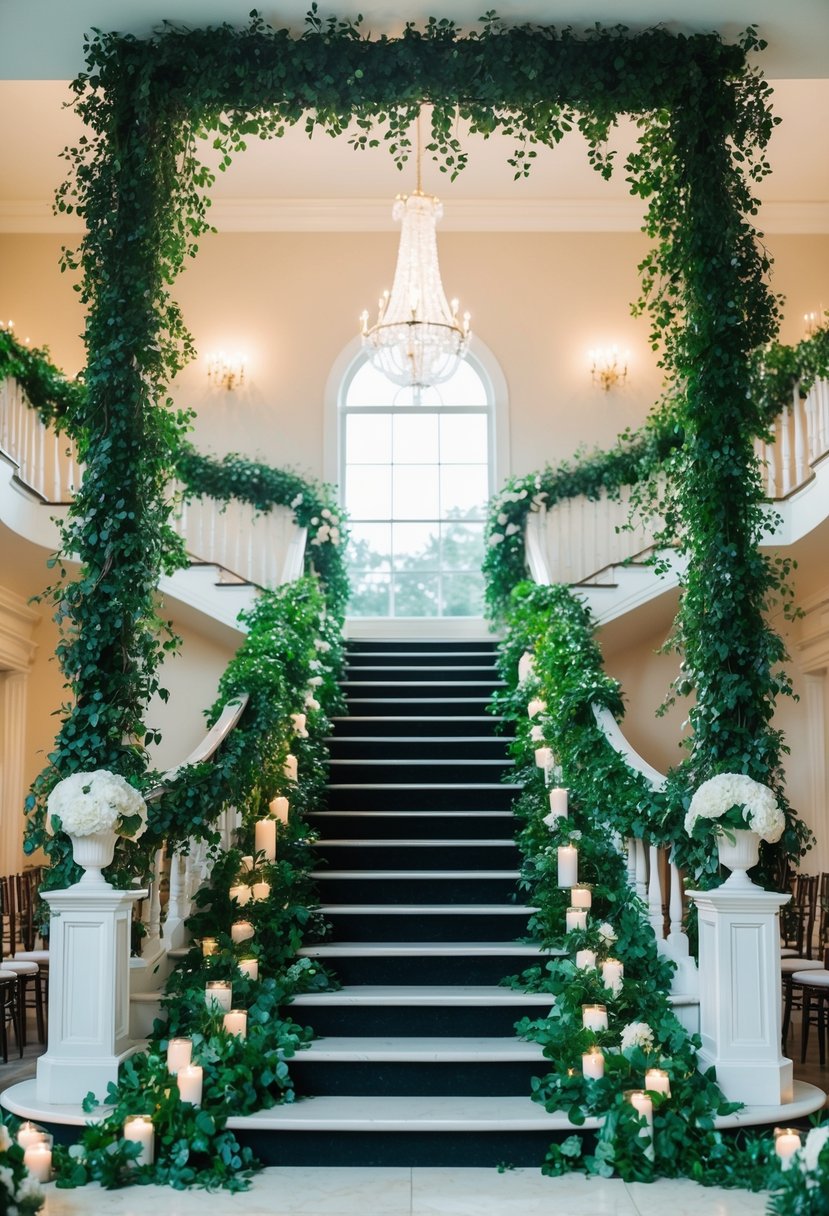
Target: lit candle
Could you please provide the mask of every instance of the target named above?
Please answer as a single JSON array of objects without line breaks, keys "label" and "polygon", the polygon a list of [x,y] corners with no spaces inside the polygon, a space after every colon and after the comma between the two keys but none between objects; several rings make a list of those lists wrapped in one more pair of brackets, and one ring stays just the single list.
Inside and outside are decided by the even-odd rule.
[{"label": "lit candle", "polygon": [[271,888],[270,883],[263,881],[261,881],[254,884],[251,889],[253,894],[253,898],[257,901],[265,899],[269,896]]},{"label": "lit candle", "polygon": [[308,733],[306,727],[306,714],[297,712],[291,714],[291,718],[295,734],[299,737],[307,737]]},{"label": "lit candle", "polygon": [[230,1011],[232,1004],[232,985],[227,981],[209,981],[205,989],[205,1002],[208,1010],[214,1013],[221,1011]]},{"label": "lit candle", "polygon": [[255,930],[253,924],[248,921],[237,921],[232,924],[231,929],[231,938],[234,943],[238,944],[251,939],[255,934]]},{"label": "lit candle", "polygon": [[244,1040],[247,1033],[247,1011],[236,1009],[225,1013],[223,1019],[223,1025],[226,1032]]},{"label": "lit candle", "polygon": [[595,969],[597,956],[594,950],[587,948],[576,951],[575,964],[576,968],[580,970]]},{"label": "lit candle", "polygon": [[37,1125],[30,1121],[24,1121],[19,1128],[16,1137],[17,1142],[20,1147],[25,1149],[31,1145],[41,1142],[46,1138],[46,1133]]},{"label": "lit candle", "polygon": [[554,787],[549,792],[549,798],[550,814],[559,817],[568,817],[568,789],[561,787]]},{"label": "lit candle", "polygon": [[43,1138],[25,1148],[23,1164],[32,1178],[39,1182],[47,1182],[51,1179],[52,1165],[52,1150],[50,1144]]},{"label": "lit candle", "polygon": [[276,857],[276,821],[272,818],[257,820],[255,827],[255,842],[254,846],[257,853],[263,853],[268,860],[274,861]]},{"label": "lit candle", "polygon": [[666,1097],[670,1097],[671,1092],[669,1075],[664,1069],[652,1068],[646,1071],[645,1078],[645,1089],[650,1092],[662,1094]]},{"label": "lit candle", "polygon": [[202,953],[204,957],[208,957],[218,953],[218,941],[214,938],[203,938],[201,944]]},{"label": "lit candle", "polygon": [[283,772],[285,777],[289,780],[295,782],[298,780],[298,764],[297,757],[292,754],[288,754],[283,764]]},{"label": "lit candle", "polygon": [[176,1079],[181,1101],[190,1103],[195,1106],[199,1106],[202,1100],[203,1082],[203,1069],[200,1065],[191,1064],[179,1070]]},{"label": "lit candle", "polygon": [[553,755],[551,747],[544,746],[535,749],[535,760],[536,766],[544,770],[546,776],[547,770],[552,767],[553,761]]},{"label": "lit candle", "polygon": [[241,859],[241,870],[251,872],[254,868],[254,858],[250,855],[244,855]]},{"label": "lit candle", "polygon": [[134,1165],[151,1165],[154,1161],[154,1127],[150,1117],[143,1115],[129,1116],[124,1123],[123,1135],[125,1140],[139,1143],[142,1149],[134,1160]]},{"label": "lit candle", "polygon": [[523,683],[534,674],[534,658],[531,652],[524,652],[519,659],[518,668],[518,675],[519,683]]},{"label": "lit candle", "polygon": [[557,860],[558,888],[571,888],[578,884],[578,850],[573,844],[563,845],[557,848]]},{"label": "lit candle", "polygon": [[598,1080],[603,1078],[605,1067],[605,1061],[603,1053],[599,1048],[594,1047],[582,1055],[582,1071],[585,1078]]},{"label": "lit candle", "polygon": [[247,885],[239,884],[230,888],[229,892],[230,898],[234,900],[241,906],[247,905],[251,898],[251,888]]},{"label": "lit candle", "polygon": [[648,1143],[644,1150],[647,1157],[653,1160],[654,1156],[653,1135],[653,1105],[651,1097],[643,1091],[638,1090],[628,1092],[628,1097],[631,1104],[644,1121],[644,1125],[640,1130],[640,1136],[647,1139]]},{"label": "lit candle", "polygon": [[597,1004],[598,1005],[582,1005],[582,1020],[583,1028],[598,1032],[607,1030],[608,1026],[608,1022],[606,1006]]},{"label": "lit candle", "polygon": [[528,717],[533,718],[545,711],[547,707],[545,701],[539,698],[534,698],[529,701],[527,708]]},{"label": "lit candle", "polygon": [[577,908],[590,909],[592,906],[592,888],[586,885],[581,884],[571,889],[571,906]]},{"label": "lit candle", "polygon": [[583,908],[579,908],[569,907],[566,911],[566,932],[569,933],[578,930],[584,931],[587,926],[587,910]]},{"label": "lit candle", "polygon": [[171,1039],[168,1044],[167,1053],[167,1068],[170,1073],[175,1074],[182,1068],[188,1066],[192,1059],[192,1040],[185,1037]]},{"label": "lit candle", "polygon": [[286,796],[276,796],[269,802],[269,811],[273,817],[283,824],[287,824],[289,811],[289,802]]},{"label": "lit candle", "polygon": [[793,1156],[801,1147],[801,1139],[797,1130],[789,1128],[775,1128],[774,1134],[775,1138],[775,1150],[781,1162],[783,1168],[787,1169],[791,1165]]},{"label": "lit candle", "polygon": [[613,992],[614,995],[618,995],[621,990],[622,986],[624,971],[623,963],[615,959],[609,958],[601,964],[602,981],[605,987]]},{"label": "lit candle", "polygon": [[259,966],[258,959],[254,958],[246,958],[238,961],[237,965],[240,972],[249,978],[254,981],[258,981],[259,975]]}]

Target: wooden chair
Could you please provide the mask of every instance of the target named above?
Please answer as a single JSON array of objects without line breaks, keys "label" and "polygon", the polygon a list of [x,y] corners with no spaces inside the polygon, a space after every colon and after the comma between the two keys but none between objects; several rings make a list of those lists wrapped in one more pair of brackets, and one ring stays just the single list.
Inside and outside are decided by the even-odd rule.
[{"label": "wooden chair", "polygon": [[2,1053],[3,1063],[8,1063],[8,1024],[11,1023],[14,1029],[18,1046],[19,1057],[23,1056],[24,1039],[21,1027],[22,1022],[19,998],[18,978],[14,973],[0,968],[0,1049]]}]

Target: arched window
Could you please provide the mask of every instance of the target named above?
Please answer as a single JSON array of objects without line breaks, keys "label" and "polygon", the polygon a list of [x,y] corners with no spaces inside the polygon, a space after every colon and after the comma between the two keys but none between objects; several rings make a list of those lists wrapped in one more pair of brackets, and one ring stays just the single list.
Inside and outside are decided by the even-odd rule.
[{"label": "arched window", "polygon": [[350,518],[351,541],[346,555],[353,589],[348,610],[349,617],[481,617],[483,610],[483,529],[486,502],[495,485],[495,396],[491,379],[480,360],[468,354],[450,379],[434,389],[399,388],[374,368],[362,352],[352,361],[341,382],[339,397],[339,481],[342,499]]}]

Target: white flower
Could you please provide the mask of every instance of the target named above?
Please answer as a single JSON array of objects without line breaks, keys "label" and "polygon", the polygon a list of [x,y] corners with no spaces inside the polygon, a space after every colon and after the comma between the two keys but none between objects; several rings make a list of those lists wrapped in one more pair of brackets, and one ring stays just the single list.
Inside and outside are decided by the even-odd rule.
[{"label": "white flower", "polygon": [[507,524],[509,518],[506,512],[501,512],[497,517],[498,524],[502,526]]},{"label": "white flower", "polygon": [[14,1196],[15,1192],[15,1187],[13,1171],[8,1166],[0,1166],[0,1184],[10,1196]]},{"label": "white flower", "polygon": [[308,679],[308,686],[311,688],[315,688],[323,684],[323,677],[319,676],[313,676]]},{"label": "white flower", "polygon": [[4,1152],[8,1150],[12,1143],[11,1137],[8,1128],[5,1123],[0,1121],[0,1152]]},{"label": "white flower", "polygon": [[650,1026],[644,1022],[632,1022],[623,1028],[621,1036],[621,1049],[623,1053],[634,1048],[639,1047],[646,1051],[650,1050],[654,1045],[654,1035]]},{"label": "white flower", "polygon": [[298,493],[291,501],[289,505],[293,509],[299,506],[303,501],[303,493]]},{"label": "white flower", "polygon": [[338,528],[334,526],[335,527],[331,527],[329,534],[329,539],[332,544],[338,544],[340,540],[340,532]]},{"label": "white flower", "polygon": [[320,524],[320,520],[317,516],[313,516],[310,521],[312,526],[316,526]]},{"label": "white flower", "polygon": [[505,536],[509,536],[521,531],[521,527],[513,523],[507,525],[505,532]]},{"label": "white flower", "polygon": [[[37,1201],[43,1202],[44,1197],[43,1192],[38,1182],[31,1175],[26,1174],[21,1181],[17,1191],[16,1197],[17,1203]],[[11,1216],[11,1208],[8,1215]]]},{"label": "white flower", "polygon": [[772,844],[779,840],[785,828],[785,819],[772,790],[768,787],[743,774],[724,773],[717,775],[702,783],[694,794],[685,817],[684,825],[687,833],[692,833],[698,819],[718,819],[734,808],[742,808],[745,827],[756,832],[764,840]]},{"label": "white flower", "polygon": [[320,708],[320,703],[316,700],[310,691],[306,696],[304,702],[306,708],[311,711],[318,711]]},{"label": "white flower", "polygon": [[819,1157],[829,1137],[829,1123],[819,1127],[814,1127],[808,1132],[805,1143],[801,1151],[802,1165],[805,1170],[810,1172],[818,1170]]},{"label": "white flower", "polygon": [[544,729],[539,725],[532,725],[530,733],[530,737],[533,742],[543,743],[544,739]]},{"label": "white flower", "polygon": [[493,547],[504,541],[504,537],[503,533],[493,532],[488,539],[489,546]]},{"label": "white flower", "polygon": [[598,932],[602,942],[608,945],[614,943],[617,939],[617,935],[613,927],[608,922],[604,922],[598,926]]},{"label": "white flower", "polygon": [[329,520],[332,514],[328,508],[323,508],[321,511],[321,516]]},{"label": "white flower", "polygon": [[314,644],[317,650],[321,652],[328,652],[331,648],[330,643],[320,638],[316,638]]},{"label": "white flower", "polygon": [[73,835],[82,836],[108,831],[115,831],[123,834],[124,820],[139,817],[139,826],[131,835],[136,839],[142,835],[146,826],[147,810],[143,798],[123,777],[105,769],[92,772],[75,773],[59,782],[48,795],[46,820],[48,829],[54,830],[53,818],[57,818],[63,831]]},{"label": "white flower", "polygon": [[319,670],[322,666],[321,662],[318,659],[314,658],[309,660],[309,668],[313,670]]}]

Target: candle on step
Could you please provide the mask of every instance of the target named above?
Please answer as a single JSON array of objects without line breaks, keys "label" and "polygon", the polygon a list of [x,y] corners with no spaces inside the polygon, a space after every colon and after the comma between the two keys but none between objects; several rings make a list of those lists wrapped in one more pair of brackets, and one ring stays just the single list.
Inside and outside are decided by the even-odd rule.
[{"label": "candle on step", "polygon": [[123,1135],[125,1140],[136,1142],[141,1145],[141,1150],[134,1160],[134,1165],[151,1165],[154,1161],[154,1129],[151,1117],[144,1115],[127,1116],[124,1124]]},{"label": "candle on step", "polygon": [[291,718],[295,735],[303,738],[308,736],[306,725],[306,714],[297,712],[291,714]]},{"label": "candle on step", "polygon": [[621,990],[623,981],[624,969],[623,963],[616,959],[608,958],[601,964],[602,981],[605,987],[613,992],[614,995],[618,995]]},{"label": "candle on step", "polygon": [[50,1143],[44,1138],[25,1147],[23,1164],[32,1178],[39,1182],[47,1182],[51,1179],[52,1167],[52,1151]]},{"label": "candle on step", "polygon": [[549,792],[549,797],[550,815],[558,817],[568,817],[568,789],[561,787],[553,787]]},{"label": "candle on step", "polygon": [[237,964],[239,970],[249,978],[254,981],[258,981],[259,977],[259,963],[257,958],[247,958],[245,959],[240,959]]},{"label": "candle on step", "polygon": [[530,738],[532,742],[539,744],[543,744],[544,740],[544,730],[542,726],[537,724],[532,724],[530,731]]},{"label": "candle on step", "polygon": [[229,888],[229,897],[234,900],[241,906],[247,905],[251,898],[251,886],[240,884]]},{"label": "candle on step", "polygon": [[42,1128],[30,1121],[24,1121],[20,1126],[16,1135],[16,1139],[19,1146],[24,1149],[33,1144],[41,1142],[46,1139],[46,1134]]},{"label": "candle on step", "polygon": [[571,888],[571,906],[577,908],[590,909],[592,906],[592,888],[585,884],[580,884]]},{"label": "candle on step", "polygon": [[580,970],[595,969],[597,956],[594,950],[587,948],[576,951],[575,964],[576,968]]},{"label": "candle on step", "polygon": [[582,1055],[582,1071],[585,1078],[600,1080],[604,1077],[605,1061],[603,1052],[599,1048],[595,1047]]},{"label": "candle on step", "polygon": [[250,922],[245,920],[234,922],[231,926],[231,939],[236,944],[249,940],[254,937],[255,933],[254,925]]},{"label": "candle on step", "polygon": [[645,1078],[645,1087],[646,1091],[662,1094],[666,1097],[670,1097],[671,1092],[669,1075],[664,1069],[653,1068],[646,1071]]},{"label": "candle on step", "polygon": [[268,861],[274,861],[276,857],[276,821],[272,818],[257,820],[255,827],[255,849],[257,853],[263,852]]},{"label": "candle on step", "polygon": [[269,882],[261,881],[253,884],[252,889],[253,899],[257,901],[265,899],[269,896],[271,888]]},{"label": "candle on step", "polygon": [[169,1040],[167,1052],[167,1067],[169,1072],[175,1075],[181,1068],[189,1065],[192,1061],[192,1039],[184,1037],[180,1037]]},{"label": "candle on step", "polygon": [[247,1032],[247,1011],[236,1009],[225,1013],[223,1019],[223,1026],[228,1033],[245,1040]]},{"label": "candle on step", "polygon": [[218,941],[214,938],[202,938],[201,945],[202,953],[204,957],[209,957],[218,953]]},{"label": "candle on step", "polygon": [[269,811],[273,817],[283,824],[287,824],[289,812],[289,800],[284,796],[276,796],[269,802]]},{"label": "candle on step", "polygon": [[607,1030],[608,1026],[607,1010],[605,1005],[598,1004],[594,1005],[582,1005],[582,1020],[583,1028],[599,1032]]},{"label": "candle on step", "polygon": [[183,1102],[188,1102],[195,1106],[201,1105],[203,1088],[203,1068],[198,1065],[192,1064],[179,1070],[176,1079],[180,1097]]},{"label": "candle on step", "polygon": [[628,1091],[628,1099],[641,1118],[645,1121],[639,1133],[643,1139],[647,1139],[648,1143],[644,1150],[647,1157],[653,1161],[654,1156],[653,1135],[654,1130],[653,1119],[653,1105],[651,1097],[644,1091],[640,1090]]},{"label": "candle on step", "polygon": [[783,1168],[787,1169],[792,1163],[793,1156],[801,1147],[801,1140],[799,1132],[795,1129],[789,1128],[775,1128],[774,1132],[775,1142],[775,1150],[781,1162]]},{"label": "candle on step", "polygon": [[573,844],[558,846],[557,853],[557,862],[558,888],[571,888],[578,885],[578,850]]},{"label": "candle on step", "polygon": [[528,702],[527,711],[529,717],[533,718],[546,711],[547,706],[545,701],[539,698],[533,698]]},{"label": "candle on step", "polygon": [[586,909],[582,908],[569,907],[566,911],[566,932],[583,931],[587,928],[587,918],[588,914]]},{"label": "candle on step", "polygon": [[209,1011],[213,1013],[230,1011],[232,1004],[232,985],[227,981],[209,981],[205,989],[205,1002]]},{"label": "candle on step", "polygon": [[518,668],[518,675],[519,683],[523,683],[534,674],[534,658],[531,652],[524,652],[519,659]]},{"label": "candle on step", "polygon": [[298,780],[298,764],[297,757],[292,754],[288,754],[283,764],[283,772],[285,777],[289,780],[295,782]]},{"label": "candle on step", "polygon": [[535,760],[536,766],[540,768],[544,771],[546,780],[546,775],[553,764],[553,755],[551,747],[544,746],[535,749]]}]

